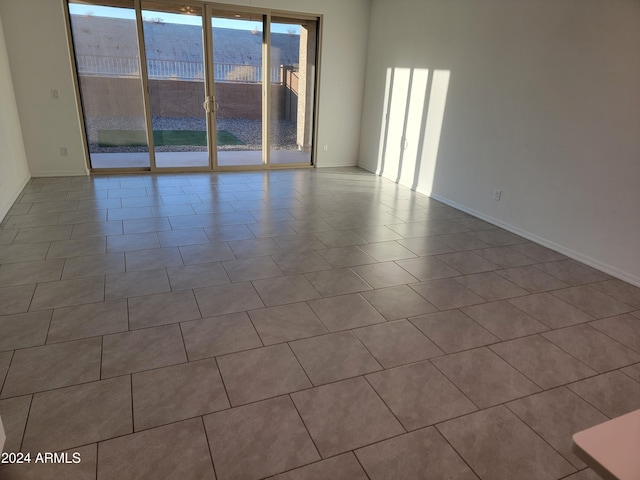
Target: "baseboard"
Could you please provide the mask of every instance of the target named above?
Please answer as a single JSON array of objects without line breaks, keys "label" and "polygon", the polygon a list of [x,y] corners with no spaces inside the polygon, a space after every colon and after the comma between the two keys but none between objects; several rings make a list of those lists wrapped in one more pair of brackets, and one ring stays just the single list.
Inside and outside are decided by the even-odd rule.
[{"label": "baseboard", "polygon": [[55,177],[78,176],[89,176],[89,170],[73,170],[71,171],[38,171],[32,172],[32,178],[41,177]]},{"label": "baseboard", "polygon": [[17,187],[9,198],[11,198],[6,205],[0,206],[0,223],[3,222],[8,212],[11,208],[21,193],[24,188],[28,183],[31,177],[28,174],[22,181],[17,184]]},{"label": "baseboard", "polygon": [[523,229],[516,227],[491,216],[467,207],[440,195],[425,191],[410,185],[404,184],[387,177],[365,165],[360,164],[359,167],[365,170],[411,189],[419,193],[488,222],[522,237],[563,254],[570,258],[597,269],[603,272],[633,285],[640,287],[640,277],[629,273],[567,247]]},{"label": "baseboard", "polygon": [[381,173],[373,169],[370,166],[366,165],[359,164],[356,166],[366,171],[382,177],[385,178],[387,178],[381,175]]},{"label": "baseboard", "polygon": [[412,190],[422,194],[429,197],[429,194],[424,192],[417,188],[412,184],[405,183],[398,179],[385,175],[380,169],[376,169],[367,165],[363,165],[359,164],[358,167],[366,171],[374,174],[380,177],[402,186],[406,187]]},{"label": "baseboard", "polygon": [[633,285],[640,287],[640,277],[629,273],[567,247],[523,229],[516,227],[491,216],[464,206],[445,197],[432,193],[430,197],[452,207],[474,216],[529,240],[556,251],[568,257],[599,270],[603,272]]},{"label": "baseboard", "polygon": [[315,165],[317,169],[318,168],[329,168],[348,167],[358,167],[357,163],[350,162],[334,163],[322,162],[319,164]]}]

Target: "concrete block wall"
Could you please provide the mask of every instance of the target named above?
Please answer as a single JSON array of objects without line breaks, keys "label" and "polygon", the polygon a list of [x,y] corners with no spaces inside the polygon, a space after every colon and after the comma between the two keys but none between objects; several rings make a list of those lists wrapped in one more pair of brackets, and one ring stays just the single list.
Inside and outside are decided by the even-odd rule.
[{"label": "concrete block wall", "polygon": [[[86,76],[80,79],[84,112],[87,117],[131,117],[144,118],[144,112],[141,79],[133,78]],[[153,80],[149,81],[149,87],[152,115],[166,117],[204,117],[203,103],[205,98],[205,85],[203,81]],[[216,100],[219,106],[218,114],[220,118],[245,118],[255,120],[262,119],[262,88],[259,83],[215,82]],[[296,120],[290,116],[295,114],[297,103],[297,94],[283,85],[272,85],[271,96],[274,107],[274,117],[278,119]]]}]

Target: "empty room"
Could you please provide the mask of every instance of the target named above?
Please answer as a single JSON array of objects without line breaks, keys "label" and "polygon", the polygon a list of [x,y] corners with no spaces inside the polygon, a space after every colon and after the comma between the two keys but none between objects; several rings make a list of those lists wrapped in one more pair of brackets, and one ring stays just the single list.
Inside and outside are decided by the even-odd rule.
[{"label": "empty room", "polygon": [[622,424],[640,409],[640,73],[640,0],[240,0],[218,3],[196,0],[0,0],[0,479],[111,480],[180,478],[186,480],[331,479],[592,480],[624,477],[625,453],[610,464],[572,436],[600,425]]}]

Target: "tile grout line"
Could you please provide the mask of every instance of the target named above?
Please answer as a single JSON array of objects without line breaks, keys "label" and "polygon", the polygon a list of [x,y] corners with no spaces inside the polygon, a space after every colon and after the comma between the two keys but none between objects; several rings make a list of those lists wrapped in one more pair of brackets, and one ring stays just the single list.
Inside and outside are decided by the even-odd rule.
[{"label": "tile grout line", "polygon": [[[173,323],[178,323],[179,325],[180,330],[181,328],[181,334],[182,332],[181,326],[183,324],[180,322],[175,322]],[[602,374],[603,373],[597,372],[595,376],[602,375]],[[340,380],[337,381],[332,383],[336,383],[338,382],[346,380],[344,379]],[[497,344],[502,343],[504,342],[503,340],[499,340],[498,342],[499,343]],[[421,332],[424,336],[428,338],[429,337],[425,334],[423,333],[425,332]],[[618,371],[622,371],[620,370],[624,367],[620,367],[620,368],[616,370]],[[184,336],[182,336],[183,344],[184,346]],[[216,356],[213,357],[216,361],[217,364],[217,358]],[[514,367],[512,366],[514,365],[511,365],[517,372],[518,370],[518,369]],[[505,360],[506,363],[510,365],[511,364],[509,362]],[[548,331],[553,331],[557,329],[555,329],[551,329]],[[383,369],[382,371],[388,370],[392,370],[390,369]],[[51,325],[51,321],[52,321],[50,318],[50,322],[49,329]],[[132,380],[132,376],[134,375],[130,374],[129,374]],[[166,367],[159,367],[159,369],[164,368]],[[550,389],[544,390],[546,389],[544,389],[541,390],[546,391]],[[449,354],[445,353],[444,356],[445,356]],[[403,366],[398,366],[398,368],[400,368]],[[424,257],[417,257],[420,258],[426,258]],[[200,311],[200,315],[202,316],[202,314]],[[605,334],[605,336],[609,337],[608,336],[608,335]],[[261,338],[261,337],[258,336],[258,338],[262,339]],[[47,333],[47,338],[48,336],[48,331]],[[103,342],[104,340],[104,335],[103,337]],[[625,379],[626,377],[628,375],[625,375]],[[565,386],[569,385],[568,383],[567,385],[563,385]],[[225,394],[226,392],[226,387],[225,389]],[[32,400],[33,398],[33,393],[32,395]],[[306,303],[308,304],[308,302],[303,302]],[[198,307],[200,310],[199,304]],[[522,374],[523,375],[526,377],[526,375]],[[255,331],[255,327],[254,325],[254,329]],[[329,333],[333,333],[335,332],[331,332]],[[186,348],[185,346],[185,350],[186,352]],[[455,353],[459,353],[461,352],[457,352]],[[101,355],[101,359],[102,361],[102,357]],[[228,396],[227,394],[227,398],[228,400]],[[354,454],[356,453],[352,451]],[[624,375],[624,372],[620,372],[623,373]],[[491,349],[488,347],[487,347],[487,348]],[[576,393],[574,392],[573,392],[574,394]],[[102,300],[105,301],[107,300]],[[128,299],[127,302],[128,304]],[[296,303],[298,302],[293,302]],[[353,329],[348,329],[351,330]],[[285,343],[287,342],[282,342]],[[303,370],[304,372],[304,367]],[[305,373],[306,375],[306,370]],[[308,379],[308,374],[307,377]],[[366,376],[365,379],[366,381]],[[587,377],[590,378],[592,377]],[[536,394],[531,394],[534,395]],[[133,408],[132,411],[133,413]],[[269,238],[271,238],[270,236]],[[376,243],[375,241],[374,243]],[[530,293],[532,293],[531,291]],[[152,328],[151,326],[150,328]],[[520,338],[522,338],[521,336]],[[615,340],[614,338],[613,340]],[[312,388],[314,388],[313,386]],[[291,395],[290,393],[289,395]],[[582,398],[581,396],[580,398]],[[74,225],[75,227],[75,224]],[[66,260],[65,261],[66,263]],[[166,269],[165,270],[166,272]],[[130,328],[129,329],[130,331]],[[365,348],[366,350],[366,347]],[[368,349],[367,350],[368,352]],[[299,361],[298,362],[299,364]],[[374,390],[375,392],[375,389]],[[387,407],[388,409],[388,406]],[[356,457],[357,459],[357,456]]]},{"label": "tile grout line", "polygon": [[[461,389],[449,376],[433,362],[429,358],[428,362],[442,375],[446,378],[448,382],[449,382],[466,398],[473,404],[476,409],[476,412],[484,410],[480,406]],[[475,350],[486,347],[477,347],[467,350],[468,351]],[[439,358],[445,358],[443,357],[436,357]],[[447,356],[449,355],[444,355]]]},{"label": "tile grout line", "polygon": [[[503,406],[513,415],[520,421],[535,435],[547,445],[554,452],[575,470],[574,473],[579,470],[573,463],[570,459],[566,457],[563,453],[558,450],[548,441],[513,410],[509,406],[507,401],[500,405]],[[518,399],[514,399],[513,401],[520,400]],[[527,398],[526,396],[522,398]]]},{"label": "tile grout line", "polygon": [[[408,434],[409,431],[396,415],[396,414],[382,397],[379,392],[375,389],[368,379],[366,374],[364,374],[361,376],[366,383],[369,387],[375,393],[376,397],[380,400],[387,410],[401,427],[404,431],[403,435]],[[383,368],[382,372],[386,371]],[[376,373],[375,371],[370,374]]]},{"label": "tile grout line", "polygon": [[[455,453],[464,463],[469,468],[471,472],[476,475],[478,479],[483,479],[479,472],[476,471],[472,466],[456,448],[438,427],[439,424],[434,424],[433,427],[437,432],[439,434]],[[456,418],[461,418],[460,416]],[[441,424],[443,423],[445,422],[441,422]]]},{"label": "tile grout line", "polygon": [[[296,412],[298,418],[302,424],[317,453],[320,458],[319,462],[323,460],[323,457],[314,439],[310,432],[308,427],[303,418],[297,406],[290,393],[285,395],[286,396]],[[295,467],[298,468],[300,467]]]},{"label": "tile grout line", "polygon": [[134,402],[133,383],[133,373],[129,373],[131,374],[128,374],[129,378],[130,397],[131,413],[131,427],[132,431],[131,435],[137,433],[136,429],[135,420]]},{"label": "tile grout line", "polygon": [[205,438],[207,445],[209,456],[211,463],[214,475],[214,478],[220,478],[216,472],[216,468],[214,459],[213,458],[213,453],[212,451],[208,433],[206,427],[204,419],[204,415],[198,417],[196,418],[200,418],[202,427],[205,435]]},{"label": "tile grout line", "polygon": [[230,408],[218,410],[223,411],[230,410],[234,408],[231,402],[226,384],[225,384],[221,369],[218,361],[218,357],[213,357],[213,359],[217,369],[219,377],[220,377],[223,388],[227,402]]},{"label": "tile grout line", "polygon": [[19,451],[22,451],[24,446],[24,441],[30,416],[35,394],[31,394],[30,397],[29,403],[29,407],[27,413],[24,426],[22,433],[19,447]]}]

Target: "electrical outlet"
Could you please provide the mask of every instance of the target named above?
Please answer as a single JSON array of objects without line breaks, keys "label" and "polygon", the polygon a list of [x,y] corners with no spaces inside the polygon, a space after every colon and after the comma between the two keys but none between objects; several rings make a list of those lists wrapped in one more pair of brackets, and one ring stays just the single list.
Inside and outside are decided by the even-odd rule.
[{"label": "electrical outlet", "polygon": [[65,157],[69,155],[68,148],[66,147],[60,147],[60,155]]},{"label": "electrical outlet", "polygon": [[50,91],[51,98],[57,100],[59,99],[59,90],[56,88],[52,89]]},{"label": "electrical outlet", "polygon": [[499,201],[501,200],[502,190],[496,189],[494,192],[493,196],[494,200]]},{"label": "electrical outlet", "polygon": [[328,144],[324,144],[323,147],[323,149],[325,152],[329,150],[329,148]]}]

